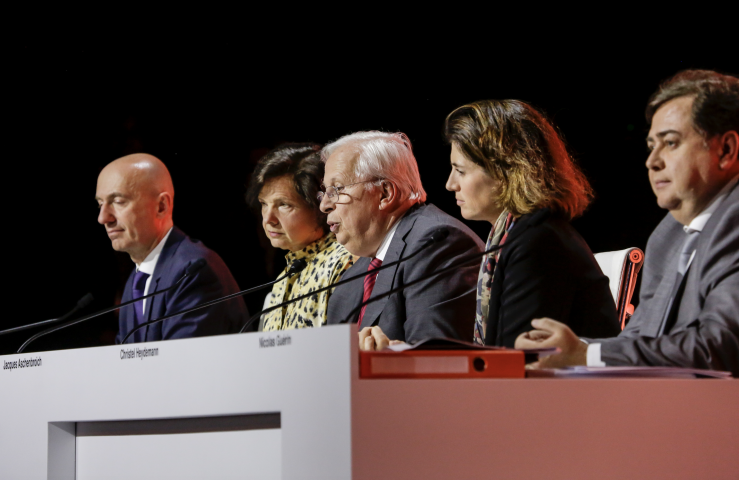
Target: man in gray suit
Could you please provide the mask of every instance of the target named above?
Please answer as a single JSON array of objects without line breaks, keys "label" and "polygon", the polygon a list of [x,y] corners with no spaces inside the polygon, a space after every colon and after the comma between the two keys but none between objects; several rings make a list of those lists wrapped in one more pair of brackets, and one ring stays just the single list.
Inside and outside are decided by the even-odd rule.
[{"label": "man in gray suit", "polygon": [[651,126],[647,140],[650,153],[646,163],[651,184],[659,205],[670,211],[650,237],[647,247],[639,305],[626,329],[617,338],[582,341],[567,327],[551,319],[532,320],[535,330],[523,334],[517,339],[516,346],[522,348],[558,346],[563,352],[538,362],[537,367],[553,368],[571,365],[608,366],[631,365],[688,367],[731,371],[735,377],[739,377],[739,188],[737,184],[739,177],[739,79],[713,71],[683,71],[663,84],[650,100],[646,113]]},{"label": "man in gray suit", "polygon": [[[374,349],[372,328],[380,327],[389,338],[399,341],[414,342],[431,337],[448,337],[469,341],[472,337],[478,262],[462,266],[447,274],[433,277],[369,304],[356,312],[362,301],[377,297],[442,268],[455,264],[459,258],[475,252],[482,252],[483,243],[468,227],[431,205],[423,204],[426,198],[410,142],[403,133],[359,132],[346,136],[326,146],[321,153],[326,164],[324,179],[325,192],[320,192],[321,210],[328,214],[327,222],[339,241],[351,254],[361,257],[342,278],[360,275],[375,267],[409,257],[427,243],[432,242],[422,253],[399,264],[336,288],[329,302],[326,323],[333,324],[349,321],[360,323],[362,348]],[[448,237],[435,242],[431,241],[432,233],[448,230]]]}]

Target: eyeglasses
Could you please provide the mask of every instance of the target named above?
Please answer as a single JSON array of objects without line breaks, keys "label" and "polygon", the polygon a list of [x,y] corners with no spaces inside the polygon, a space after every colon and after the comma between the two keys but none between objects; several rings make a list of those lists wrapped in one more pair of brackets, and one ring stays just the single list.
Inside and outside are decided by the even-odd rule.
[{"label": "eyeglasses", "polygon": [[359,184],[377,181],[377,179],[371,179],[346,185],[330,186],[325,188],[325,191],[319,191],[317,194],[317,198],[319,202],[322,202],[325,196],[328,202],[333,203],[337,201],[339,196],[345,188]]}]

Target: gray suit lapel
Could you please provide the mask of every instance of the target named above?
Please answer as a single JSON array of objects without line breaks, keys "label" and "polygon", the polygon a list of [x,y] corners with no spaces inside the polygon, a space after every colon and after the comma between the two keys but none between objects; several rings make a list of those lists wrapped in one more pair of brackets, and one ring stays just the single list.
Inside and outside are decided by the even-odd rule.
[{"label": "gray suit lapel", "polygon": [[[715,256],[716,252],[710,252],[709,248],[719,242],[714,237],[714,231],[723,218],[727,209],[739,200],[739,189],[736,184],[729,193],[717,210],[713,213],[701,232],[696,246],[695,255],[687,273],[686,284],[675,324],[672,331],[681,330],[696,319],[703,307],[705,292],[701,287],[702,280],[705,280],[707,274],[706,269],[710,269],[716,259]],[[706,260],[710,260],[711,265],[706,264]],[[725,265],[719,268],[726,268]],[[708,258],[710,254],[712,258]]]},{"label": "gray suit lapel", "polygon": [[706,241],[711,234],[704,228],[700,235],[693,260],[686,274],[685,285],[677,314],[677,318],[671,330],[673,332],[682,329],[698,317],[701,307],[701,295],[700,286],[702,263],[699,259],[704,259],[708,242]]},{"label": "gray suit lapel", "polygon": [[[652,299],[648,302],[649,308],[641,313],[640,335],[653,338],[658,336],[666,309],[670,301],[678,271],[678,260],[685,234],[681,225],[670,216],[668,229],[661,231],[652,248],[649,249],[649,254],[660,256],[654,261],[663,265],[659,270],[662,276]],[[642,281],[650,280],[643,277]]]},{"label": "gray suit lapel", "polygon": [[[358,306],[362,302],[363,294],[363,278],[358,278],[350,282],[340,286],[335,289],[330,298],[327,313],[327,324],[338,324],[346,319],[347,315]],[[370,259],[365,257],[357,260],[352,267],[345,272],[341,279],[344,280],[363,274],[367,271]],[[356,312],[349,320],[350,323],[355,323],[358,317],[359,312]]]},{"label": "gray suit lapel", "polygon": [[[412,252],[405,252],[407,246],[405,239],[411,230],[415,222],[419,209],[407,213],[401,220],[391,242],[387,252],[383,261],[383,265],[391,263]],[[374,298],[384,294],[392,289],[395,284],[395,279],[399,265],[394,266],[379,272],[375,285],[370,298]],[[376,324],[378,318],[382,312],[390,297],[385,297],[377,301],[367,305],[362,324],[362,328]]]}]

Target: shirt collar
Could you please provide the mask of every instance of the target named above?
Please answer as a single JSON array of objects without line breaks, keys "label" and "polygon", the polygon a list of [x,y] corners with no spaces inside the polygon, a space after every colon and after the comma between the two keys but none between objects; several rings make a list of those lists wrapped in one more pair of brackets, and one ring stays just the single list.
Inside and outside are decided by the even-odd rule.
[{"label": "shirt collar", "polygon": [[394,234],[397,229],[401,219],[402,219],[402,215],[395,223],[388,232],[382,242],[375,256],[379,260],[383,261],[389,248],[389,246],[394,236]]},{"label": "shirt collar", "polygon": [[687,234],[695,231],[701,232],[709,220],[712,215],[718,208],[722,202],[728,195],[733,186],[736,184],[739,179],[739,175],[737,175],[725,185],[708,206],[708,207],[692,220],[689,225],[682,227]]},{"label": "shirt collar", "polygon": [[164,246],[167,240],[171,233],[173,228],[171,228],[165,235],[155,248],[151,251],[144,261],[136,267],[136,271],[141,271],[149,275],[153,275],[159,257]]},{"label": "shirt collar", "polygon": [[330,233],[322,237],[298,251],[292,252],[288,252],[285,256],[288,264],[289,264],[298,259],[315,256],[318,253],[323,250],[336,241],[334,233]]}]

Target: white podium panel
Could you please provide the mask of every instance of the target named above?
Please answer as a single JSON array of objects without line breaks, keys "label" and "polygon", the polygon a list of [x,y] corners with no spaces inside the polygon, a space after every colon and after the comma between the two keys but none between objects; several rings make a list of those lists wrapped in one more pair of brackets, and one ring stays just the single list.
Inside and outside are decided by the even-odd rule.
[{"label": "white podium panel", "polygon": [[[0,378],[0,479],[89,478],[111,461],[110,471],[134,471],[132,478],[165,478],[157,468],[171,468],[172,478],[223,478],[216,474],[198,477],[193,469],[188,477],[175,473],[196,461],[191,452],[207,445],[202,464],[232,457],[230,478],[341,479],[351,478],[351,379],[356,377],[356,339],[351,326],[336,328],[223,336],[108,347],[35,353],[0,357],[4,366]],[[217,424],[223,416],[239,417],[246,423],[233,429],[228,425],[203,432],[199,425]],[[94,435],[79,435],[80,430],[98,430]]]},{"label": "white podium panel", "polygon": [[739,380],[598,379],[434,379],[359,379],[356,326],[345,325],[276,333],[258,333],[0,357],[0,479],[190,478],[287,479],[488,479],[492,478],[619,479],[739,478],[736,437],[739,430]]}]

